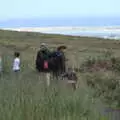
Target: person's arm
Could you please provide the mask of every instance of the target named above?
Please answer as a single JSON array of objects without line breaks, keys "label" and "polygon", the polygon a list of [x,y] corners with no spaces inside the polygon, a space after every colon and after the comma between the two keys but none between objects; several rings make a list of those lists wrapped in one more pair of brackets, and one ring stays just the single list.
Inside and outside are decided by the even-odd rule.
[{"label": "person's arm", "polygon": [[36,60],[39,58],[39,52],[40,54],[39,50],[37,53]]}]

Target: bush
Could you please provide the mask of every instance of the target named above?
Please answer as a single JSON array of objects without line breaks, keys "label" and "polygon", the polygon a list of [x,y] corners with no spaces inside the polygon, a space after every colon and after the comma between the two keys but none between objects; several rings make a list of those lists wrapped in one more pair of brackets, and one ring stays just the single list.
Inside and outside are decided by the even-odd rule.
[{"label": "bush", "polygon": [[89,57],[82,63],[80,67],[82,73],[83,72],[89,72],[100,71],[102,70],[107,71],[107,70],[120,73],[120,57],[116,57],[111,53],[112,54],[108,53],[106,53],[100,56],[93,57]]},{"label": "bush", "polygon": [[116,107],[120,107],[120,98],[119,94],[120,90],[120,81],[119,83],[120,77],[119,78],[120,72],[120,58],[115,56],[111,54],[108,55],[104,54],[103,56],[99,56],[88,59],[81,65],[81,67],[85,74],[84,75],[85,78],[88,85],[93,88],[95,89],[95,95],[97,96],[101,96],[99,97],[104,98],[103,100],[107,103],[112,104],[116,103],[115,104]]}]

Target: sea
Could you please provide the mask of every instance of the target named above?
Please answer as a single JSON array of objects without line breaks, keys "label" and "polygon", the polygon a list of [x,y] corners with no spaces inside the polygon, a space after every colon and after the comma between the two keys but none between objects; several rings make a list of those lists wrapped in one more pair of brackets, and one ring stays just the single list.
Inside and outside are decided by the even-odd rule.
[{"label": "sea", "polygon": [[[76,17],[74,18],[43,18],[25,19],[13,19],[4,21],[0,21],[0,29],[4,29],[7,28],[12,29],[27,28],[31,29],[31,32],[34,28],[34,32],[40,32],[44,33],[59,34],[68,35],[79,36],[96,37],[107,39],[113,39],[120,40],[120,17]],[[37,28],[45,28],[47,29],[43,31]],[[38,29],[35,29],[36,28]]]}]

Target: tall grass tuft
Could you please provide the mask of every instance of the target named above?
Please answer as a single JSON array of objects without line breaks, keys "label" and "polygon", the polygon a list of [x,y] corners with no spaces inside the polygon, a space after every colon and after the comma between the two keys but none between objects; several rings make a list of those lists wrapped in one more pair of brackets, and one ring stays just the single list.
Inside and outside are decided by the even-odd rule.
[{"label": "tall grass tuft", "polygon": [[[46,87],[44,83],[45,79],[39,79],[39,74],[34,71],[30,70],[29,69],[27,65],[26,64],[26,68],[25,68],[18,74],[13,73],[12,70],[8,75],[8,71],[5,70],[5,73],[1,76],[0,83],[0,119],[3,120],[75,120],[99,120],[100,116],[99,116],[101,109],[99,109],[99,101],[93,102],[92,93],[93,95],[92,91],[82,88],[76,89],[78,90],[74,92],[66,87],[61,86],[57,84],[51,84],[51,86],[50,87]],[[6,67],[8,67],[8,64],[6,64]],[[43,83],[39,82],[43,80]]]},{"label": "tall grass tuft", "polygon": [[81,67],[83,68],[85,74],[84,75],[86,81],[88,85],[92,88],[94,88],[96,96],[101,96],[107,104],[112,105],[115,107],[120,107],[120,99],[119,95],[120,89],[120,71],[120,58],[118,57],[116,57],[108,52],[102,56],[92,57],[84,62]]}]

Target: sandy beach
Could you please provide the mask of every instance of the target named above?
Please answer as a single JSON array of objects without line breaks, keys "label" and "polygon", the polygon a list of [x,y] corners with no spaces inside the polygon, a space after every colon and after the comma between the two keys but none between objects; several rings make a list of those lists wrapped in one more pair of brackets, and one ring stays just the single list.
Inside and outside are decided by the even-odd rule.
[{"label": "sandy beach", "polygon": [[120,26],[116,27],[117,26],[113,27],[115,26],[111,27],[113,26],[109,27],[66,27],[62,26],[64,27],[28,27],[14,28],[3,28],[1,29],[8,30],[22,31],[26,31],[39,32],[54,31],[63,31],[68,30],[68,31],[72,30],[73,32],[73,30],[88,31],[94,30],[97,31],[95,30],[100,31],[113,31],[120,32]]},{"label": "sandy beach", "polygon": [[98,37],[106,38],[119,39],[120,37],[120,27],[118,26],[119,27],[114,26],[106,27],[66,27],[62,26],[64,27],[29,27],[13,28],[1,28],[4,30],[9,30],[23,32],[23,31],[26,32],[37,32],[44,33],[59,34],[69,35],[82,36],[87,36],[91,37],[89,36]]}]

